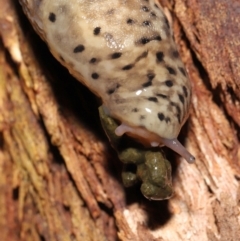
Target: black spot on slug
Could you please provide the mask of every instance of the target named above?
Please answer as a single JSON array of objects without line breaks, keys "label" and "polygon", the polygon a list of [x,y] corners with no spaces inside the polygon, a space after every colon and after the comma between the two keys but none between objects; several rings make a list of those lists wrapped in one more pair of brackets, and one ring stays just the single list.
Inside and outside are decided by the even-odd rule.
[{"label": "black spot on slug", "polygon": [[111,57],[112,59],[116,59],[121,57],[122,53],[118,52],[116,52],[112,54]]},{"label": "black spot on slug", "polygon": [[142,44],[146,44],[151,41],[150,40],[150,39],[144,37],[140,39],[140,41]]},{"label": "black spot on slug", "polygon": [[167,96],[163,94],[157,94],[155,95],[161,98],[166,99],[167,99]]},{"label": "black spot on slug", "polygon": [[152,81],[148,81],[143,84],[142,83],[142,87],[148,87],[152,85]]},{"label": "black spot on slug", "polygon": [[166,123],[171,122],[171,119],[168,117],[165,118]]},{"label": "black spot on slug", "polygon": [[148,73],[147,76],[150,82],[151,81],[152,81],[155,76],[155,74],[153,73]]},{"label": "black spot on slug", "polygon": [[165,82],[166,86],[171,87],[173,86],[173,81],[171,80],[166,80]]},{"label": "black spot on slug", "polygon": [[55,14],[51,12],[49,15],[48,19],[52,22],[55,22],[56,20],[56,15]]},{"label": "black spot on slug", "polygon": [[181,119],[180,114],[177,114],[177,118],[180,125],[181,122],[180,117]]},{"label": "black spot on slug", "polygon": [[158,113],[158,117],[160,121],[163,121],[165,118],[164,114],[162,113]]},{"label": "black spot on slug", "polygon": [[129,18],[128,20],[127,18],[127,24],[129,24],[130,25],[134,23],[134,20]]},{"label": "black spot on slug", "polygon": [[144,120],[145,118],[145,116],[144,115],[140,115],[140,120]]},{"label": "black spot on slug", "polygon": [[106,92],[110,95],[113,94],[115,91],[115,89],[110,89]]},{"label": "black spot on slug", "polygon": [[176,75],[176,72],[172,67],[168,66],[165,68],[168,70],[169,74]]},{"label": "black spot on slug", "polygon": [[135,63],[139,61],[143,58],[147,57],[148,53],[148,51],[144,51],[143,53],[136,58]]},{"label": "black spot on slug", "polygon": [[183,67],[178,67],[178,68],[182,74],[186,77],[186,73]]},{"label": "black spot on slug", "polygon": [[142,9],[144,12],[149,12],[149,8],[148,8],[145,6],[143,6]]},{"label": "black spot on slug", "polygon": [[160,121],[166,120],[165,121],[166,123],[171,122],[171,120],[168,116],[164,117],[166,116],[162,113],[158,113],[158,117]]},{"label": "black spot on slug", "polygon": [[157,4],[155,4],[153,5],[157,8],[159,8]]},{"label": "black spot on slug", "polygon": [[99,78],[99,74],[95,73],[92,73],[92,78],[94,79],[98,79]]},{"label": "black spot on slug", "polygon": [[155,76],[155,74],[153,73],[149,73],[147,74],[148,80],[148,81],[143,84],[142,83],[142,87],[148,87],[152,85],[152,81]]},{"label": "black spot on slug", "polygon": [[136,42],[136,43],[145,44],[149,43],[149,42],[154,40],[161,41],[162,40],[160,35],[156,35],[158,36],[155,36],[151,38],[143,37]]},{"label": "black spot on slug", "polygon": [[158,102],[158,99],[155,97],[149,97],[148,100],[154,102]]},{"label": "black spot on slug", "polygon": [[121,85],[117,84],[112,88],[110,88],[107,92],[109,95],[113,94],[120,86]]},{"label": "black spot on slug", "polygon": [[185,100],[183,96],[184,95],[179,94],[178,93],[179,100],[180,100],[183,105]]},{"label": "black spot on slug", "polygon": [[149,21],[143,21],[143,26],[151,26],[151,22]]},{"label": "black spot on slug", "polygon": [[157,61],[158,62],[159,62],[163,61],[164,56],[163,52],[158,52],[156,53]]},{"label": "black spot on slug", "polygon": [[164,16],[164,21],[168,29],[170,29],[170,26],[167,18]]},{"label": "black spot on slug", "polygon": [[171,105],[175,107],[177,112],[176,115],[177,118],[179,123],[181,123],[181,110],[178,104],[173,102],[170,102]]},{"label": "black spot on slug", "polygon": [[130,64],[125,66],[121,69],[124,70],[130,70],[133,66],[134,65]]},{"label": "black spot on slug", "polygon": [[95,34],[93,35],[98,35],[100,32],[101,28],[100,27],[96,27],[93,32]]},{"label": "black spot on slug", "polygon": [[152,12],[149,14],[153,17],[156,17],[156,14],[153,12]]},{"label": "black spot on slug", "polygon": [[186,87],[184,86],[182,86],[182,87],[185,97],[188,97],[188,92]]},{"label": "black spot on slug", "polygon": [[92,58],[89,62],[90,63],[94,63],[98,60],[96,58]]},{"label": "black spot on slug", "polygon": [[160,35],[158,35],[154,37],[153,37],[152,41],[153,40],[161,41],[162,39]]},{"label": "black spot on slug", "polygon": [[79,45],[75,47],[73,51],[74,53],[78,53],[84,51],[85,48],[84,45]]}]

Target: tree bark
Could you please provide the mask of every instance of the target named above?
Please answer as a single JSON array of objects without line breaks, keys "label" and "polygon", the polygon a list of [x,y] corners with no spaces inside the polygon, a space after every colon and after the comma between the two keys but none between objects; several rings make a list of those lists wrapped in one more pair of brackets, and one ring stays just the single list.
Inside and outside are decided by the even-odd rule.
[{"label": "tree bark", "polygon": [[120,179],[121,165],[101,128],[97,109],[98,104],[94,96],[73,78],[51,55],[46,46],[34,32],[17,2],[12,0],[0,0],[0,179],[0,240],[9,241],[32,240],[36,241],[81,240],[158,240],[171,241],[192,240],[211,241],[240,240],[239,188],[240,146],[240,66],[237,62],[240,58],[240,19],[239,14],[240,2],[236,0],[215,0],[210,1],[190,0],[162,0],[161,4],[171,12],[174,35],[191,80],[193,92],[190,118],[180,134],[181,141],[196,158],[195,164],[189,164],[180,157],[165,149],[167,156],[173,167],[173,180],[174,196],[166,201],[149,201],[142,196],[138,186],[125,190]]}]

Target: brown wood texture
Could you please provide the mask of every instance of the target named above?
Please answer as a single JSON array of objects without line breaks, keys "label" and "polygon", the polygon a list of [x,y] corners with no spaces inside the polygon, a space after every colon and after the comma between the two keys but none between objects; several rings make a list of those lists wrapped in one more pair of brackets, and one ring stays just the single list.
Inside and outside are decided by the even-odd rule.
[{"label": "brown wood texture", "polygon": [[168,150],[168,159],[173,163],[173,184],[175,195],[168,201],[148,201],[141,194],[138,186],[125,190],[120,179],[121,166],[101,129],[95,97],[84,87],[71,77],[63,67],[53,59],[46,46],[34,32],[17,2],[13,0],[0,0],[0,188],[0,240],[9,241],[37,241],[124,240],[138,240],[191,241],[240,240],[239,188],[240,172],[240,68],[238,61],[240,57],[240,2],[236,0],[212,0],[208,1],[192,0],[161,0],[162,5],[170,12],[176,41],[192,82],[193,93],[191,114],[179,138],[196,158],[195,164],[189,164]]}]

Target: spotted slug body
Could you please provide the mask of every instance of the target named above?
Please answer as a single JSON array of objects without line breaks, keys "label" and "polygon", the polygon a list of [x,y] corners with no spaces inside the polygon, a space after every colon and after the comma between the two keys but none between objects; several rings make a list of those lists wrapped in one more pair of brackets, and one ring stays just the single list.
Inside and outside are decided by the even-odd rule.
[{"label": "spotted slug body", "polygon": [[183,156],[190,162],[194,160],[193,156],[184,149],[176,139],[182,126],[188,117],[191,94],[190,82],[183,64],[179,56],[169,23],[160,6],[153,0],[20,0],[24,10],[38,34],[46,41],[53,55],[80,81],[101,98],[104,106],[110,116],[118,120],[122,123],[115,131],[117,135],[128,134],[154,146],[163,144],[170,147]]}]

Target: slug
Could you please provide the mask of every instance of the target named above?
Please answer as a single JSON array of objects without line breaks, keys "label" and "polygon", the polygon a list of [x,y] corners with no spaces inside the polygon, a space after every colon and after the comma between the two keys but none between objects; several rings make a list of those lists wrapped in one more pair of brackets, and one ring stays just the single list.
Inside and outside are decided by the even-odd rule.
[{"label": "slug", "polygon": [[187,73],[178,53],[170,25],[159,3],[151,0],[19,0],[25,12],[36,31],[47,44],[51,52],[69,71],[75,78],[85,85],[102,100],[106,112],[113,118],[119,121],[120,125],[116,128],[115,133],[119,136],[126,134],[149,146],[160,146],[165,145],[181,155],[191,164],[196,159],[183,147],[177,139],[179,133],[189,114],[191,95],[191,86]]}]

